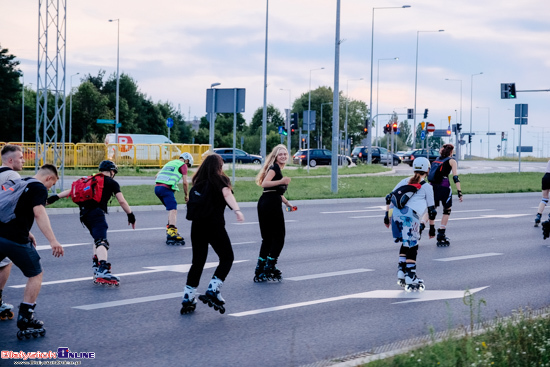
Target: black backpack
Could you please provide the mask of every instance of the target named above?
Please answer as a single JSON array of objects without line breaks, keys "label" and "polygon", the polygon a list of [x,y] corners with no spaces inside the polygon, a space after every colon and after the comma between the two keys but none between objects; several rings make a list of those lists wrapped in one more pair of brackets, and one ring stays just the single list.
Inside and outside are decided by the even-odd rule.
[{"label": "black backpack", "polygon": [[189,198],[187,204],[187,210],[186,219],[192,221],[194,220],[207,218],[210,212],[208,196],[209,185],[207,181],[205,184],[199,185],[195,185],[190,189],[189,194]]},{"label": "black backpack", "polygon": [[391,201],[393,205],[399,209],[403,209],[412,196],[420,189],[422,185],[426,183],[426,182],[422,180],[420,184],[407,184],[400,187],[395,190],[391,193]]},{"label": "black backpack", "polygon": [[439,159],[439,158],[432,163],[431,166],[430,170],[427,177],[429,182],[432,183],[440,183],[443,179],[442,171],[443,165],[445,162],[451,159],[451,157],[445,157],[447,158]]}]

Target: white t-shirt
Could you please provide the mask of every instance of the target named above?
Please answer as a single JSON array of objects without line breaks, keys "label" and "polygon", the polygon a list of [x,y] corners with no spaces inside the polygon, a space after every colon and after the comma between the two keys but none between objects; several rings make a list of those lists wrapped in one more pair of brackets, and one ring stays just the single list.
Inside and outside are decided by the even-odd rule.
[{"label": "white t-shirt", "polygon": [[[15,171],[11,169],[0,173],[0,185],[4,183],[9,180],[16,180],[21,178],[21,176]],[[6,166],[0,166],[0,168],[4,167]]]},{"label": "white t-shirt", "polygon": [[550,159],[547,164],[546,171],[546,173],[550,173]]},{"label": "white t-shirt", "polygon": [[[413,210],[421,217],[423,216],[429,206],[435,206],[433,188],[429,183],[424,183],[418,191],[413,195],[411,197],[407,203],[406,206]],[[410,177],[402,180],[396,185],[393,191],[400,187],[408,184]]]}]

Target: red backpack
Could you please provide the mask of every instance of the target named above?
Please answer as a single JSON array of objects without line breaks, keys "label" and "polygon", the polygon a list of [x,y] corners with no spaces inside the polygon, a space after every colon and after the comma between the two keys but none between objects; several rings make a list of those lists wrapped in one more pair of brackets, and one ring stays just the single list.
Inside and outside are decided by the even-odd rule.
[{"label": "red backpack", "polygon": [[83,177],[73,182],[70,195],[73,202],[77,204],[92,200],[99,203],[101,200],[103,191],[104,183],[104,175],[100,173],[87,177]]}]

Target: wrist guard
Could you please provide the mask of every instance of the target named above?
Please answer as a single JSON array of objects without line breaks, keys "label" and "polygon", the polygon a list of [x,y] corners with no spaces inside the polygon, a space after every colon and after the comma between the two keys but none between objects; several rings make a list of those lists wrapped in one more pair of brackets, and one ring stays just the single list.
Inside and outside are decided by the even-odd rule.
[{"label": "wrist guard", "polygon": [[459,182],[460,182],[458,175],[454,175],[456,176],[453,176],[453,180],[455,184]]},{"label": "wrist guard", "polygon": [[387,210],[385,213],[384,219],[384,223],[385,225],[389,225],[390,224],[389,217],[389,213]]},{"label": "wrist guard", "polygon": [[429,235],[430,237],[434,237],[436,234],[435,225],[430,225],[429,231]]},{"label": "wrist guard", "polygon": [[458,197],[461,198],[463,195],[461,190],[457,190]]},{"label": "wrist guard", "polygon": [[135,216],[132,211],[131,213],[127,214],[128,220],[129,223],[131,224],[135,224],[136,221]]},{"label": "wrist guard", "polygon": [[392,194],[391,193],[389,194],[385,197],[386,203],[386,205],[390,205],[391,203]]},{"label": "wrist guard", "polygon": [[428,215],[430,220],[435,220],[437,213],[437,212],[434,206],[430,206],[429,208],[428,206]]},{"label": "wrist guard", "polygon": [[47,198],[46,202],[48,203],[46,204],[52,204],[59,200],[61,198],[56,194],[53,195]]}]

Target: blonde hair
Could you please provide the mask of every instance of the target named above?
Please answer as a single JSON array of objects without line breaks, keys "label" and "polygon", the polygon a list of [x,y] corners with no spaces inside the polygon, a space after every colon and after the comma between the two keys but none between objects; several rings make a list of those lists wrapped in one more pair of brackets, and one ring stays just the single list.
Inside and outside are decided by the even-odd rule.
[{"label": "blonde hair", "polygon": [[[285,145],[281,144],[275,146],[272,151],[266,158],[264,165],[261,169],[257,176],[255,181],[258,186],[261,186],[266,176],[269,169],[275,162],[279,153],[283,150],[287,152],[288,154],[288,151]],[[284,168],[284,164],[282,168],[280,169]]]}]

